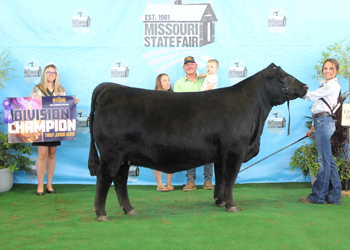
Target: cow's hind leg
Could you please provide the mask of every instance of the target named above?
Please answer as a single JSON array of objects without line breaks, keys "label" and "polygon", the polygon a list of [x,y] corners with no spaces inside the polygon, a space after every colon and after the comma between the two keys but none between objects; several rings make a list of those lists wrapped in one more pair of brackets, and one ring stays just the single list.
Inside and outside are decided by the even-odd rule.
[{"label": "cow's hind leg", "polygon": [[116,175],[114,179],[114,185],[115,189],[121,209],[123,209],[126,215],[133,215],[137,214],[137,213],[131,205],[129,200],[127,186],[128,174],[130,166],[125,164],[123,164]]},{"label": "cow's hind leg", "polygon": [[225,207],[225,203],[223,200],[223,187],[222,168],[222,163],[215,163],[214,165],[215,177],[215,181],[214,196],[215,202],[217,206],[221,207]]},{"label": "cow's hind leg", "polygon": [[[99,170],[97,173],[96,189],[94,206],[94,210],[97,216],[97,220],[100,221],[109,221],[110,219],[107,215],[105,208],[107,195],[110,187],[113,180],[113,178],[108,170],[108,164],[103,164],[102,160],[101,159]],[[120,166],[115,166],[118,167]]]}]

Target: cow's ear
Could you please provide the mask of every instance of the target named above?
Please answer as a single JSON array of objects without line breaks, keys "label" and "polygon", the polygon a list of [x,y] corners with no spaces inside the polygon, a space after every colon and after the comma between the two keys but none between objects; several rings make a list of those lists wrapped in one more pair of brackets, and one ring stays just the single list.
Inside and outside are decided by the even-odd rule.
[{"label": "cow's ear", "polygon": [[268,67],[263,70],[263,73],[267,79],[276,79],[276,78],[278,74],[277,71],[278,73],[278,67],[273,63],[271,63]]},{"label": "cow's ear", "polygon": [[268,66],[272,68],[277,67],[274,63],[272,63]]}]

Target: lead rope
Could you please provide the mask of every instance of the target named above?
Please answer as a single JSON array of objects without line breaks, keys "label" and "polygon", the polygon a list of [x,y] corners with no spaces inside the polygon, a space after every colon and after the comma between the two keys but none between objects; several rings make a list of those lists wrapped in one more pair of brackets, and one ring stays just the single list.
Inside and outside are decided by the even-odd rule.
[{"label": "lead rope", "polygon": [[307,136],[302,137],[304,138],[300,138],[300,139],[285,147],[266,157],[259,161],[247,167],[242,170],[239,171],[239,173],[251,167],[264,160],[281,151],[293,145],[302,140],[306,138]]},{"label": "lead rope", "polygon": [[291,121],[290,114],[289,103],[289,99],[287,99],[287,104],[289,116],[288,125],[288,137],[290,133],[290,119]]}]

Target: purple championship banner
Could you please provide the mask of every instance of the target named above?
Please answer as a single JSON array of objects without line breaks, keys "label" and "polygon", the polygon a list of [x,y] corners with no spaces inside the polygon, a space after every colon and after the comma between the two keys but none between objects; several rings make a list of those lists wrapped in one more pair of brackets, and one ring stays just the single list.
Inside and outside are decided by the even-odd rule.
[{"label": "purple championship banner", "polygon": [[53,142],[51,141],[76,140],[76,102],[73,96],[50,96],[48,97],[27,97],[7,98],[11,105],[10,107],[11,113],[6,119],[8,122],[8,143]]}]

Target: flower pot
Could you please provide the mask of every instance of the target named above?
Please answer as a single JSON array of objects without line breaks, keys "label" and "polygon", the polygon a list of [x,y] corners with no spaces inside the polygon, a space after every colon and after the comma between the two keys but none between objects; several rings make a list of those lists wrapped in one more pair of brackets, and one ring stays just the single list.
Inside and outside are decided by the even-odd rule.
[{"label": "flower pot", "polygon": [[2,192],[6,192],[10,190],[12,188],[13,184],[13,172],[9,172],[9,169],[7,168],[3,169],[0,169],[0,193]]}]

